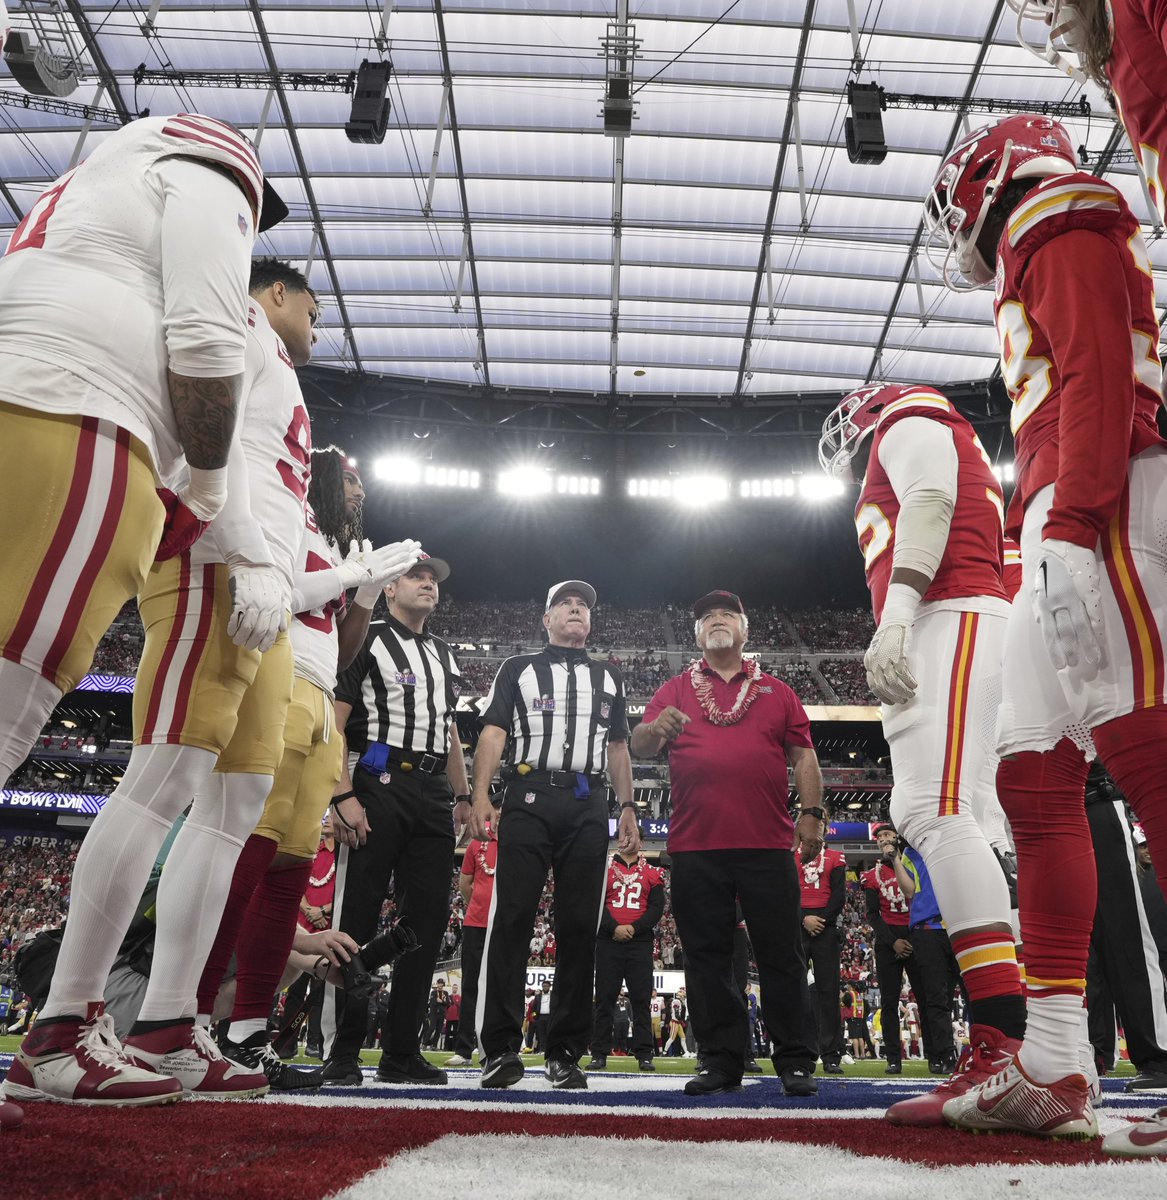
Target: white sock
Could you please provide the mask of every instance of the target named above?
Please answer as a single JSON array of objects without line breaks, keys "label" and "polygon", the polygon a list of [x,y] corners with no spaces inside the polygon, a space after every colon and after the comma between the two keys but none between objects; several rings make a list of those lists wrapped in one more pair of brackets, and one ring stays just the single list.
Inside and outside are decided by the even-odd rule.
[{"label": "white sock", "polygon": [[1037,1083],[1046,1084],[1054,1082],[1068,1075],[1080,1073],[1079,1047],[1082,1007],[1082,997],[1078,995],[1056,995],[1037,998],[1031,993],[1027,999],[1027,1024],[1025,1038],[1018,1056],[1028,1076]]},{"label": "white sock", "polygon": [[0,660],[0,787],[5,787],[10,776],[25,759],[63,693],[56,685],[30,668],[9,660]]},{"label": "white sock", "polygon": [[231,1041],[237,1044],[241,1043],[254,1034],[267,1031],[267,1021],[263,1018],[236,1020],[231,1021],[228,1035]]},{"label": "white sock", "polygon": [[70,912],[48,999],[40,1017],[84,1013],[86,1004],[102,998],[110,969],[139,903],[157,855],[167,835],[196,788],[213,767],[216,756],[199,748],[164,745],[134,747],[121,783],[111,795],[83,842],[73,873]]},{"label": "white sock", "polygon": [[156,945],[149,982],[139,1017],[140,1021],[176,1021],[197,1016],[197,986],[217,932],[240,851],[257,824],[273,779],[267,775],[214,773],[196,797],[191,813],[172,847],[158,892]]}]

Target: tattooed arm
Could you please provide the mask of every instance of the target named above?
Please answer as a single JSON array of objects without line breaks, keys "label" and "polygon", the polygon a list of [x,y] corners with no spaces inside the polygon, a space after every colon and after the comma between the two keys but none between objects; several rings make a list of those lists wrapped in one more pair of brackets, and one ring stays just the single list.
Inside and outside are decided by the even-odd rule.
[{"label": "tattooed arm", "polygon": [[167,380],[179,438],[189,465],[198,469],[225,468],[234,432],[243,379],[243,374],[222,378],[192,378],[167,370]]}]

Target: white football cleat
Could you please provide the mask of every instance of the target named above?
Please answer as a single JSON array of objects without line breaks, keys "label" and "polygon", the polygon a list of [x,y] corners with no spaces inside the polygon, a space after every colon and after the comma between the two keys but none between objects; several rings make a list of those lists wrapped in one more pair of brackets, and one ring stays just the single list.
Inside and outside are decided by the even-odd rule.
[{"label": "white football cleat", "polygon": [[1072,1074],[1047,1085],[1038,1084],[1025,1074],[1019,1059],[1015,1058],[1009,1065],[979,1086],[949,1100],[943,1106],[944,1120],[957,1128],[974,1131],[1018,1131],[1053,1138],[1089,1139],[1098,1136],[1098,1123],[1090,1102],[1087,1081],[1081,1074]]},{"label": "white football cleat", "polygon": [[1103,1153],[1118,1157],[1167,1158],[1167,1108],[1163,1108],[1150,1118],[1115,1131],[1105,1137],[1102,1144]]}]

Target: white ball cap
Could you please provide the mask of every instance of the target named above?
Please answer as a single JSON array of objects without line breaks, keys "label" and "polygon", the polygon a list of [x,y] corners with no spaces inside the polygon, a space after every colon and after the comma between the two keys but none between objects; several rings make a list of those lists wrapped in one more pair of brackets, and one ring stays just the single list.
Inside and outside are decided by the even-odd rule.
[{"label": "white ball cap", "polygon": [[581,580],[566,580],[554,585],[549,589],[546,600],[545,611],[549,611],[552,606],[563,596],[571,592],[575,592],[584,599],[589,609],[594,608],[597,598],[597,593],[591,585]]}]

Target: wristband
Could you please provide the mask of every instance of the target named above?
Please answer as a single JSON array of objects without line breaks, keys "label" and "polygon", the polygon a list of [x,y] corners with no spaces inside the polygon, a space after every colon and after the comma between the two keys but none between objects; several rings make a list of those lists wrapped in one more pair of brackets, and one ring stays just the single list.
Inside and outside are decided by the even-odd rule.
[{"label": "wristband", "polygon": [[826,820],[826,815],[822,807],[813,806],[801,809],[800,816],[811,816],[821,820]]},{"label": "wristband", "polygon": [[634,802],[629,801],[627,802],[622,802],[619,806],[620,810],[633,809],[634,811],[637,807]]},{"label": "wristband", "polygon": [[219,514],[227,500],[227,468],[199,468],[188,466],[189,476],[187,487],[180,492],[181,498],[188,508],[201,520],[211,521]]},{"label": "wristband", "polygon": [[456,795],[453,799],[453,805],[456,806],[457,804],[464,803],[473,804],[472,794],[462,794],[460,795]]}]

